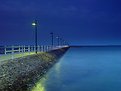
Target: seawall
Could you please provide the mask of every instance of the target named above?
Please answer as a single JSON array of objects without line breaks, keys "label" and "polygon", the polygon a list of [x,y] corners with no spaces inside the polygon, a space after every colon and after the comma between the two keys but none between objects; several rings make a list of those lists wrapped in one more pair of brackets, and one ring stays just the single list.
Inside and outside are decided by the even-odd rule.
[{"label": "seawall", "polygon": [[33,79],[33,77],[42,75],[47,72],[47,70],[53,66],[63,54],[67,51],[69,47],[65,47],[67,48],[63,48],[54,50],[44,53],[40,53],[27,56],[19,58],[18,58],[11,60],[7,60],[1,63],[0,66],[0,91],[21,91],[18,89],[21,89],[23,85],[24,87],[25,85],[25,84]]}]

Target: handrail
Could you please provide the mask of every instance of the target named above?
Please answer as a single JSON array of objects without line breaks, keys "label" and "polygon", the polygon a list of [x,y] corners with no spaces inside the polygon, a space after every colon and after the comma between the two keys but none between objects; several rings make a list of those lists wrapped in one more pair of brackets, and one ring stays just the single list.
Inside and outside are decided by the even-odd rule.
[{"label": "handrail", "polygon": [[[32,46],[28,45],[29,46],[24,45],[20,45],[18,46],[0,46],[0,54],[11,54],[20,53],[31,52],[35,52],[36,50],[36,46]],[[56,46],[42,45],[40,46],[39,44],[37,47],[37,52],[47,52],[51,50],[61,48],[66,46],[67,45],[63,46]]]}]

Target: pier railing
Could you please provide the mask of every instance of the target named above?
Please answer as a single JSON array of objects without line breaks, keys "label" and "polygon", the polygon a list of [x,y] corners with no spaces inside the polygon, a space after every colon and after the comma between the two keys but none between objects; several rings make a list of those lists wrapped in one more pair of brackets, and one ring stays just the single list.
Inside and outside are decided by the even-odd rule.
[{"label": "pier railing", "polygon": [[[5,60],[17,58],[22,57],[27,55],[31,55],[36,53],[36,46],[32,46],[28,45],[29,46],[0,46],[0,61],[4,61]],[[59,48],[69,47],[65,45],[66,46],[45,46],[47,45],[39,46],[38,44],[37,49],[38,54],[40,52],[48,52],[52,50],[61,49]]]},{"label": "pier railing", "polygon": [[[29,52],[27,53],[34,52],[36,51],[36,46],[32,46],[28,45],[29,46],[0,46],[0,54],[9,54],[22,53]],[[63,47],[67,47],[65,46],[47,46],[43,45],[45,46],[39,46],[38,44],[37,48],[37,52],[47,52],[51,50],[58,49]]]}]

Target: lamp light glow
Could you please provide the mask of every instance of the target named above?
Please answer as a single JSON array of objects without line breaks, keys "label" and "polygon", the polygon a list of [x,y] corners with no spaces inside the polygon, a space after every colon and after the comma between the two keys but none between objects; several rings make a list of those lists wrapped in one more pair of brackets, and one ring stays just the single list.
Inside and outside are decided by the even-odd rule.
[{"label": "lamp light glow", "polygon": [[36,26],[36,23],[34,22],[31,24],[34,26]]}]

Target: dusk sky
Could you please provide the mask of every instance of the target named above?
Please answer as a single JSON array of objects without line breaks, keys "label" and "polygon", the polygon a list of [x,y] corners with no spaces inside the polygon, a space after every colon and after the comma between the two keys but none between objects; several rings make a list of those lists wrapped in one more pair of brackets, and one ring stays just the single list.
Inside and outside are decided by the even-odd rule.
[{"label": "dusk sky", "polygon": [[34,43],[34,29],[31,24],[34,19],[37,19],[39,24],[38,29],[38,34],[39,44],[50,44],[50,32],[54,32],[55,34],[60,36],[71,44],[74,45],[93,45],[108,44],[121,45],[121,0],[0,0],[0,45],[23,45],[23,44],[27,45],[31,44],[32,46]]}]

